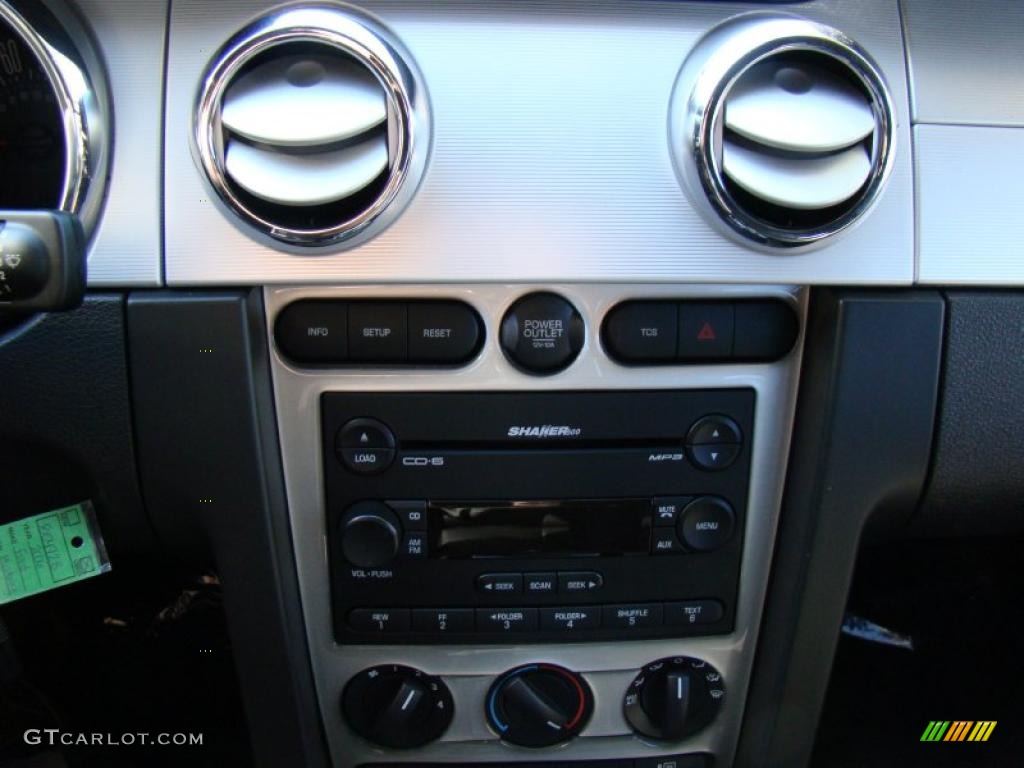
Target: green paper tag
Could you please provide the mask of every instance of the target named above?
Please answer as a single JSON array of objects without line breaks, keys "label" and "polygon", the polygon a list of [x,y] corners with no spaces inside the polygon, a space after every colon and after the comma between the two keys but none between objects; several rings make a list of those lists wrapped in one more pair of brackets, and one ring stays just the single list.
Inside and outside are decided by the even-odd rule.
[{"label": "green paper tag", "polygon": [[47,512],[0,526],[0,605],[107,572],[111,567],[96,520],[92,504],[87,501],[72,506]]}]

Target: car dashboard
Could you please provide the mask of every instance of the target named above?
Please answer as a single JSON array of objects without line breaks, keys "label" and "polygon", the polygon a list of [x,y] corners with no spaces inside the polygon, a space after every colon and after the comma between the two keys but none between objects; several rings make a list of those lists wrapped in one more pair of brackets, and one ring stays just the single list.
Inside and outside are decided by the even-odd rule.
[{"label": "car dashboard", "polygon": [[[157,553],[216,569],[251,746],[259,765],[676,768],[809,765],[860,547],[874,538],[999,534],[1019,530],[1019,409],[1006,408],[1019,380],[1024,257],[1017,225],[1024,214],[1024,7],[1010,2],[897,0],[779,2],[370,0],[276,4],[265,0],[0,0],[0,290],[0,424],[13,517],[89,496],[112,561]],[[57,477],[47,488],[27,481],[43,465]]]}]

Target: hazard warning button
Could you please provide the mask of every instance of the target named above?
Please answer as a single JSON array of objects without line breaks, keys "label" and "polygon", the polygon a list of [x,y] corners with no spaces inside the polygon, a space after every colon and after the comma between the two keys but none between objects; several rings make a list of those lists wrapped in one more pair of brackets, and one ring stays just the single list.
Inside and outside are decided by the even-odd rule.
[{"label": "hazard warning button", "polygon": [[735,320],[734,319],[734,306],[730,303],[683,302],[679,305],[677,342],[679,360],[684,361],[724,360],[732,357]]}]

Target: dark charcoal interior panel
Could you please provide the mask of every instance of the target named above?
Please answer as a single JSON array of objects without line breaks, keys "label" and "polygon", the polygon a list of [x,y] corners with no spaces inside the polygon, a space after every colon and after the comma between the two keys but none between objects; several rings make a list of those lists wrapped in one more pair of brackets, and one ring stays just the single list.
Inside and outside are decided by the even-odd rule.
[{"label": "dark charcoal interior panel", "polygon": [[942,391],[932,468],[927,489],[914,524],[915,531],[948,535],[975,535],[1024,530],[1024,453],[1024,411],[1020,392],[1024,379],[1024,294],[1017,292],[949,292]]},{"label": "dark charcoal interior panel", "polygon": [[139,491],[133,444],[128,372],[126,363],[123,295],[94,293],[76,311],[43,315],[0,338],[0,485],[3,489],[2,523],[90,498],[95,505],[110,554],[151,552],[158,544],[145,513]]},{"label": "dark charcoal interior panel", "polygon": [[812,293],[799,401],[772,573],[736,765],[753,768],[785,768],[807,764],[824,698],[862,532],[871,516],[891,516],[903,521],[921,496],[931,450],[942,350],[944,303],[938,292],[879,292],[821,289]]},{"label": "dark charcoal interior panel", "polygon": [[[196,529],[209,541],[223,585],[226,614],[258,764],[324,766],[327,763],[303,627],[281,475],[259,292],[255,292],[142,293],[131,296],[128,305],[133,395],[138,427],[140,464],[144,495],[157,523],[182,536]],[[190,528],[176,530],[171,522],[191,519]]]}]

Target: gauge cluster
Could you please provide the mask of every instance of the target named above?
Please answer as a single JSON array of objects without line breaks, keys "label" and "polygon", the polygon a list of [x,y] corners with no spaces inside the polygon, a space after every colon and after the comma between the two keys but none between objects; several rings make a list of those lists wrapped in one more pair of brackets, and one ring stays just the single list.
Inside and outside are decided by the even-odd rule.
[{"label": "gauge cluster", "polygon": [[17,182],[0,184],[0,208],[58,208],[61,204],[65,183],[67,161],[64,151],[64,128],[62,112],[52,83],[36,55],[9,22],[0,15],[0,177]]}]

